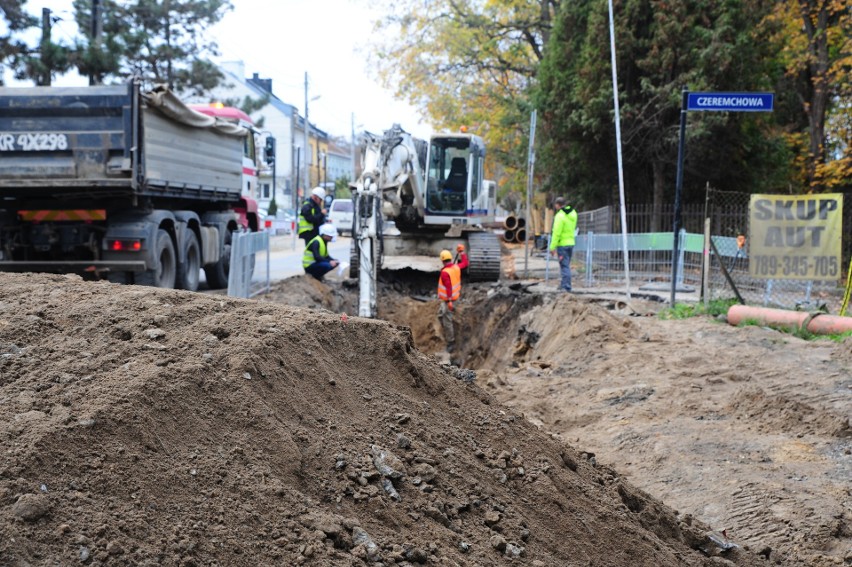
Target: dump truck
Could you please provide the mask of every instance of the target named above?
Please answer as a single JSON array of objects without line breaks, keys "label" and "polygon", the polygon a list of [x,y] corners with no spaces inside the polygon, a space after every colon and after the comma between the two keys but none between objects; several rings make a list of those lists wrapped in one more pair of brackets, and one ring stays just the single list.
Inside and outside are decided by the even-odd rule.
[{"label": "dump truck", "polygon": [[192,110],[164,86],[145,91],[138,81],[113,86],[0,88],[0,271],[71,273],[123,283],[197,290],[202,268],[211,289],[227,287],[231,242],[236,232],[259,230],[255,193],[257,179],[256,134],[249,125]]}]

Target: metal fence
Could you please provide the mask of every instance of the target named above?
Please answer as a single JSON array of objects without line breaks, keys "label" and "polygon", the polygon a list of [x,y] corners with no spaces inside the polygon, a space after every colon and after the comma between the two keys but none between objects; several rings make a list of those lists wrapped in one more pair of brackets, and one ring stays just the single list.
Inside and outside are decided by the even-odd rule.
[{"label": "metal fence", "polygon": [[228,283],[228,296],[246,298],[253,297],[262,293],[268,293],[270,288],[270,260],[269,233],[265,232],[250,232],[234,233],[231,246],[230,267]]},{"label": "metal fence", "polygon": [[[706,293],[708,299],[734,299],[737,291],[747,304],[807,310],[824,309],[837,314],[842,301],[847,270],[852,252],[852,204],[845,203],[843,214],[843,268],[839,278],[827,281],[821,280],[760,279],[749,276],[748,242],[736,237],[748,234],[750,194],[719,191],[708,188],[706,204],[683,207],[684,230],[680,234],[676,287],[679,292],[696,292],[696,299],[704,292],[703,260],[705,256],[704,219],[709,219],[710,234],[715,250],[711,247],[706,253],[709,263]],[[617,208],[607,208],[579,213],[578,223],[579,233],[574,250],[575,282],[580,287],[625,286],[623,242]],[[673,238],[672,232],[646,232],[631,230],[627,236],[628,262],[632,289],[671,289]],[[655,214],[651,205],[633,205],[626,212],[628,227],[638,228],[650,227]],[[669,223],[673,217],[673,207],[667,205],[657,210],[668,215]]]}]

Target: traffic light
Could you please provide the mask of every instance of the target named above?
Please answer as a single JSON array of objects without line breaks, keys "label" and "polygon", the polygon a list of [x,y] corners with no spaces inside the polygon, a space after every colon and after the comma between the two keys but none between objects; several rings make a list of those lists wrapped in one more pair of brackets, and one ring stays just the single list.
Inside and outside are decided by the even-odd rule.
[{"label": "traffic light", "polygon": [[266,163],[270,165],[274,164],[275,159],[276,147],[275,149],[276,142],[274,137],[268,136],[265,142],[265,159]]}]

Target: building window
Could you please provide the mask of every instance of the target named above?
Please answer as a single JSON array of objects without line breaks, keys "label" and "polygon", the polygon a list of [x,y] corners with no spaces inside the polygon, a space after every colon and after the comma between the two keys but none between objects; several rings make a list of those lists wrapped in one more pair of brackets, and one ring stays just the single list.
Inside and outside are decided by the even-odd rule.
[{"label": "building window", "polygon": [[261,184],[261,198],[264,199],[270,199],[271,197],[271,185],[268,183],[265,183]]}]

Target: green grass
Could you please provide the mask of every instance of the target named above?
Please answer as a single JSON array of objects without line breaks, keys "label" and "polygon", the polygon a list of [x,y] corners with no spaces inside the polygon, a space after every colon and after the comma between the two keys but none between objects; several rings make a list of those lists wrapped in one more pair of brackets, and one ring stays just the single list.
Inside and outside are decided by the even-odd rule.
[{"label": "green grass", "polygon": [[[719,315],[727,314],[728,309],[738,302],[734,299],[722,299],[709,302],[707,309],[702,302],[696,303],[677,303],[672,307],[659,311],[658,318],[666,320],[680,320],[695,317],[705,316],[714,318]],[[803,328],[786,326],[771,327],[776,330],[804,340],[812,341],[817,340],[829,340],[841,343],[852,336],[852,331],[839,334],[817,334]],[[765,327],[769,326],[757,319],[746,319],[740,323],[738,327],[756,326]]]},{"label": "green grass", "polygon": [[707,316],[714,317],[722,314],[726,314],[730,306],[737,303],[735,299],[718,299],[710,301],[706,309],[703,302],[693,303],[677,303],[672,307],[660,311],[658,315],[660,319],[669,320],[678,320],[701,316]]},{"label": "green grass", "polygon": [[828,340],[840,343],[852,336],[852,331],[838,334],[819,334],[811,332],[807,329],[794,326],[774,326],[768,325],[756,319],[745,319],[737,326],[740,327],[754,326],[771,328],[775,330],[807,341]]}]

